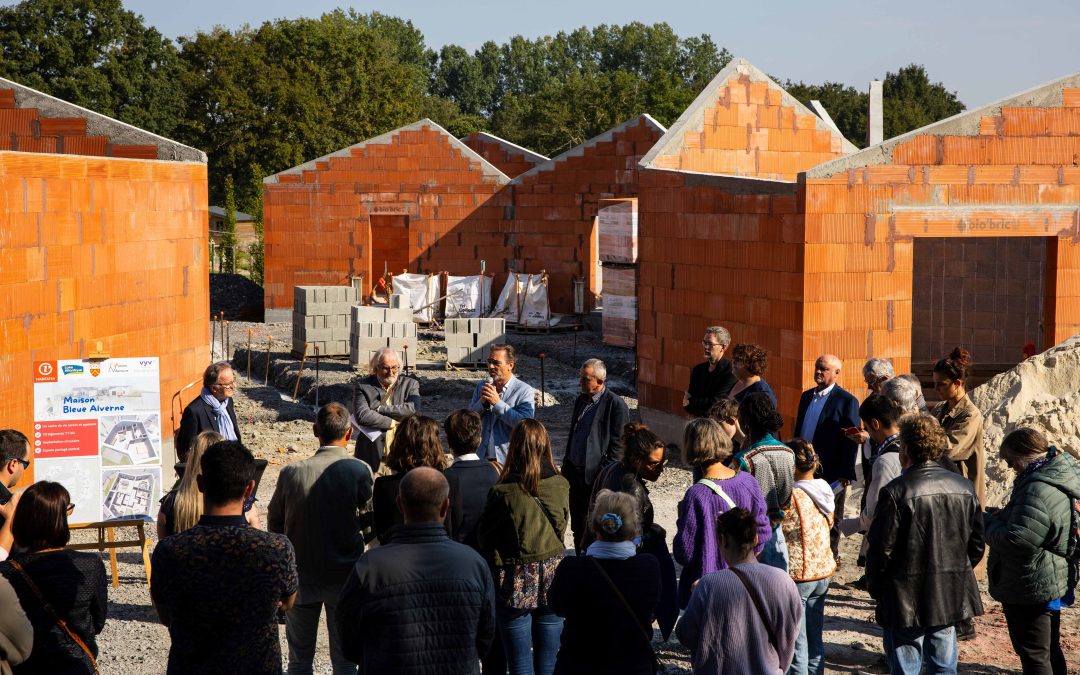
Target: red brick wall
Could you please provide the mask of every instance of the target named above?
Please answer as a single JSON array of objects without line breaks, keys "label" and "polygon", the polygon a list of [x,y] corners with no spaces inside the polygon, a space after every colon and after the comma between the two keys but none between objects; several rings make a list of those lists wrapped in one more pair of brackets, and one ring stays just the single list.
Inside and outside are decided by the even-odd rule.
[{"label": "red brick wall", "polygon": [[[372,276],[368,218],[369,214],[408,215],[410,272],[448,271],[454,274],[478,274],[479,258],[488,258],[490,271],[502,271],[507,252],[506,237],[500,225],[505,197],[497,195],[505,182],[481,171],[480,164],[450,145],[450,137],[436,128],[427,126],[414,130],[399,130],[388,143],[371,143],[352,150],[348,156],[333,156],[304,172],[278,174],[278,182],[264,185],[266,265],[265,301],[266,309],[291,309],[294,285],[348,284],[351,276],[365,274],[364,293],[370,292]],[[381,262],[374,277],[382,275]]]},{"label": "red brick wall", "polygon": [[725,177],[701,177],[666,171],[642,171],[639,203],[640,233],[640,264],[638,346],[638,392],[641,405],[667,412],[679,412],[691,368],[704,360],[701,340],[705,326],[720,324],[730,330],[734,342],[755,342],[770,351],[767,379],[775,390],[790,428],[798,398],[799,369],[803,353],[800,338],[803,312],[802,259],[803,224],[795,185],[776,182],[766,184],[774,194],[753,194],[747,180]]},{"label": "red brick wall", "polygon": [[40,117],[37,108],[17,108],[15,93],[13,89],[0,89],[0,150],[11,150],[38,153],[72,154],[141,159],[157,159],[158,149],[156,145],[131,145],[113,144],[108,136],[87,136],[87,121],[82,117],[59,118]]},{"label": "red brick wall", "polygon": [[[638,162],[659,139],[661,132],[642,117],[639,121],[613,134],[610,139],[597,142],[533,173],[520,177],[511,183],[514,207],[512,227],[515,263],[519,272],[535,273],[545,268],[549,275],[549,298],[553,312],[573,312],[572,277],[584,277],[587,289],[595,288],[595,254],[592,239],[599,202],[604,198],[638,196]],[[592,298],[587,298],[586,303],[591,306]]]},{"label": "red brick wall", "polygon": [[483,136],[478,131],[461,140],[462,142],[509,177],[513,178],[536,166],[540,162],[521,152],[516,152],[511,148]]},{"label": "red brick wall", "polygon": [[1047,241],[1046,321],[1045,342],[1047,346],[1080,332],[1080,237],[1077,233],[1077,205],[1080,201],[1080,167],[1073,165],[1080,151],[1080,89],[1065,89],[1063,108],[1002,108],[1000,115],[981,117],[978,135],[918,134],[892,149],[892,163],[851,169],[826,178],[806,179],[806,216],[805,291],[802,384],[810,383],[814,356],[827,349],[844,358],[846,371],[854,374],[868,356],[892,358],[898,371],[909,370],[912,351],[912,298],[913,276],[913,240],[918,237],[972,238],[977,237],[1044,237]]},{"label": "red brick wall", "polygon": [[33,414],[32,363],[37,360],[85,358],[98,342],[114,357],[159,356],[161,360],[161,399],[163,433],[170,432],[170,403],[173,393],[201,374],[209,359],[209,298],[207,256],[207,177],[205,164],[130,160],[0,152],[0,345],[0,390],[0,418],[5,426],[30,432]]},{"label": "red brick wall", "polygon": [[716,105],[705,109],[701,132],[685,132],[679,152],[658,156],[651,166],[657,168],[786,180],[794,180],[800,172],[841,155],[843,148],[841,136],[818,127],[818,118],[783,102],[783,92],[764,81],[753,82],[747,74],[729,79],[721,86]]}]

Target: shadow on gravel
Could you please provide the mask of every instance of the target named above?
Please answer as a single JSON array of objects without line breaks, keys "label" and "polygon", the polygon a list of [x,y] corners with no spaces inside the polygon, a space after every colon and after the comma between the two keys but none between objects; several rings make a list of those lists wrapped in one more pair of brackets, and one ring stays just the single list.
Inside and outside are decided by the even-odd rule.
[{"label": "shadow on gravel", "polygon": [[108,607],[108,620],[138,621],[147,623],[158,624],[160,620],[156,612],[151,606],[139,604],[109,602]]}]

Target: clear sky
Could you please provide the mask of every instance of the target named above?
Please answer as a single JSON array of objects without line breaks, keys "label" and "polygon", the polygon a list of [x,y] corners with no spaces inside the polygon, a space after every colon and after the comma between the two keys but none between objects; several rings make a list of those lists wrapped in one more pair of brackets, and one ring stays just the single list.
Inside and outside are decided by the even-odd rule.
[{"label": "clear sky", "polygon": [[971,109],[1080,70],[1080,3],[1076,0],[832,0],[799,3],[792,0],[761,0],[754,2],[667,0],[548,0],[529,2],[482,0],[378,0],[350,5],[332,0],[184,0],[124,0],[124,4],[171,38],[218,26],[233,28],[280,18],[315,16],[338,7],[351,7],[362,13],[377,11],[411,20],[423,33],[429,48],[454,43],[473,51],[488,39],[501,43],[514,34],[532,38],[602,24],[667,22],[682,37],[708,32],[716,43],[774,76],[810,82],[837,81],[863,88],[871,80],[910,63],[924,64],[933,80],[942,82]]}]

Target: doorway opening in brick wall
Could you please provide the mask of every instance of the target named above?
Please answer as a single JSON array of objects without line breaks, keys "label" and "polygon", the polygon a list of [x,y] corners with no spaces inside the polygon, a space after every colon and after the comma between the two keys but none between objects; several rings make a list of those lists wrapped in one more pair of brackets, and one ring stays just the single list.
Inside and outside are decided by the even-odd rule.
[{"label": "doorway opening in brick wall", "polygon": [[408,269],[410,261],[409,216],[404,214],[394,214],[392,215],[370,215],[369,220],[369,237],[371,255],[370,262],[370,278],[377,283],[388,272],[392,274],[400,274]]},{"label": "doorway opening in brick wall", "polygon": [[1025,349],[1039,352],[1051,345],[1043,345],[1047,253],[1048,239],[1041,237],[973,237],[969,238],[914,238],[911,370],[922,379],[928,400],[932,397],[931,370],[935,360],[947,355],[958,345],[972,353],[973,369],[968,390],[1011,368],[1024,359]]}]

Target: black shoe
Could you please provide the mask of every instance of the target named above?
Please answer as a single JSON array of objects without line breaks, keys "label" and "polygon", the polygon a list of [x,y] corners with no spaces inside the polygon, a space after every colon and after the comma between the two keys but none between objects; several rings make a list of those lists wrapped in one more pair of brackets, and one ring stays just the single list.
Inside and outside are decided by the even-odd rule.
[{"label": "black shoe", "polygon": [[956,623],[955,626],[957,641],[966,641],[974,639],[976,635],[975,625],[974,624],[973,619],[966,619]]},{"label": "black shoe", "polygon": [[862,575],[857,579],[847,584],[848,587],[863,591],[868,591],[868,582],[866,576]]}]

